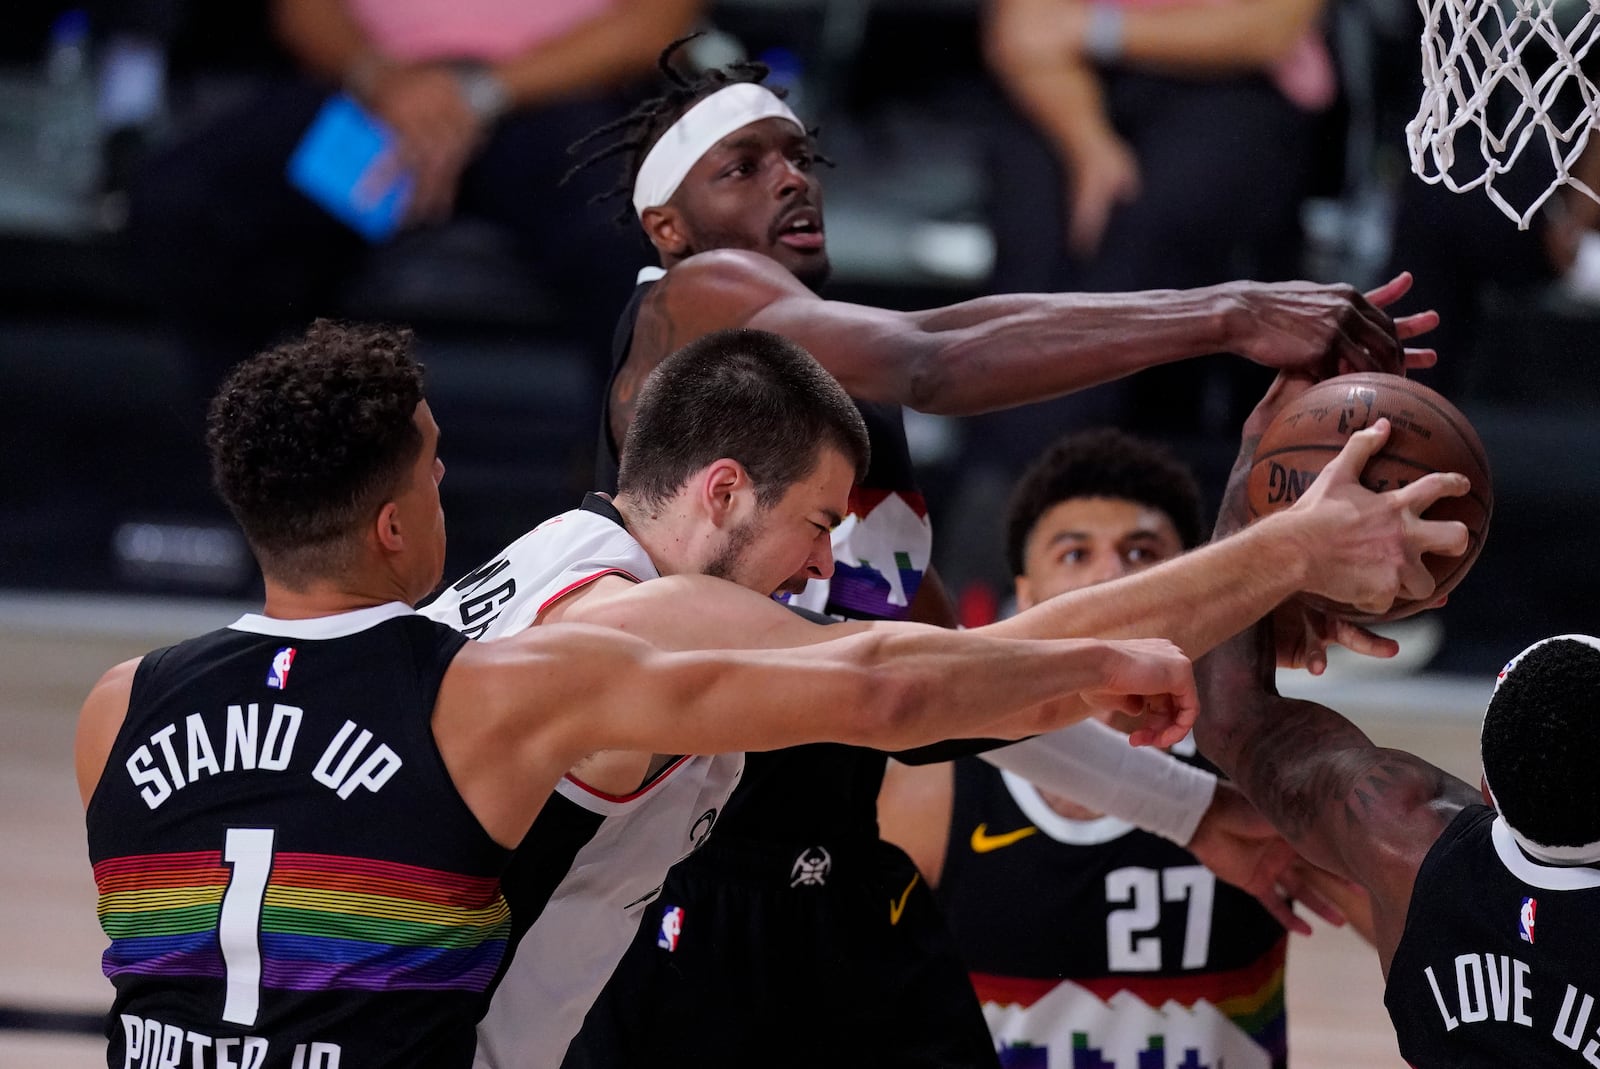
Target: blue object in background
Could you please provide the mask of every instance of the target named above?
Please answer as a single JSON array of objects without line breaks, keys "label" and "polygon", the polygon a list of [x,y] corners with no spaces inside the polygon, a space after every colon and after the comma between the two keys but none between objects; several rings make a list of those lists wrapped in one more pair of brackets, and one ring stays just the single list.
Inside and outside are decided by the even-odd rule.
[{"label": "blue object in background", "polygon": [[403,221],[413,188],[412,174],[399,162],[397,136],[352,98],[342,94],[331,98],[314,120],[289,160],[287,172],[290,182],[313,201],[374,243],[391,238]]}]

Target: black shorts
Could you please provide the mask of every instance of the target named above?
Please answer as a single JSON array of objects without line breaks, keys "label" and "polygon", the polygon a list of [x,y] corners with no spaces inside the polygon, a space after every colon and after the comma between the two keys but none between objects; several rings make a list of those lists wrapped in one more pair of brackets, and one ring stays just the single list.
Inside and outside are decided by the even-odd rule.
[{"label": "black shorts", "polygon": [[999,1065],[981,1010],[931,894],[906,854],[885,843],[806,848],[713,839],[716,849],[704,850],[672,870],[658,899],[650,905],[633,943],[569,1049],[563,1069],[621,1069],[692,1066],[703,1069],[822,1065],[828,1069],[893,1066],[962,1069]]}]

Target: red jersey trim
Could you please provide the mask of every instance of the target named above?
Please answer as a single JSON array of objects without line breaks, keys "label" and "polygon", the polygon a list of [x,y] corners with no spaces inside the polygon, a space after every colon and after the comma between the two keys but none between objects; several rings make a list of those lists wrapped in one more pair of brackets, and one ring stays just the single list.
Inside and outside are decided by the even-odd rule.
[{"label": "red jersey trim", "polygon": [[552,595],[541,604],[535,616],[535,621],[554,604],[580,588],[601,578],[610,575],[620,575],[637,584],[641,582],[639,578],[620,568],[607,568],[579,579]]},{"label": "red jersey trim", "polygon": [[590,786],[568,772],[564,778],[594,797],[613,803],[620,804],[634,801],[649,793],[667,780],[673,772],[689,760],[691,755],[683,755],[678,757],[637,790],[632,793],[620,796],[607,793]]}]

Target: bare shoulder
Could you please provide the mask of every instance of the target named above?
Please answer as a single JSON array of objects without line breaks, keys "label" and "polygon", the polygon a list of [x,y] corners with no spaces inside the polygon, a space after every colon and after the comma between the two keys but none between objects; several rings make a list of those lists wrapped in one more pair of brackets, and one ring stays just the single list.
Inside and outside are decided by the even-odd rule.
[{"label": "bare shoulder", "polygon": [[80,711],[74,747],[75,769],[82,802],[86,807],[95,790],[127,713],[134,677],[142,658],[136,658],[118,664],[104,673],[85,699]]},{"label": "bare shoulder", "polygon": [[536,621],[538,625],[558,623],[606,623],[605,618],[591,619],[592,615],[600,613],[604,607],[620,598],[625,599],[640,587],[641,583],[620,574],[609,574],[593,580],[562,596],[542,609]]}]

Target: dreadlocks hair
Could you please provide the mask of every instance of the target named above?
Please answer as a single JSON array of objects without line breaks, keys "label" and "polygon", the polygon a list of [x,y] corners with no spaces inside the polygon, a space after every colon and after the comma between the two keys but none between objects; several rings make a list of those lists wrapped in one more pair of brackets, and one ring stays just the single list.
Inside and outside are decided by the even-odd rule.
[{"label": "dreadlocks hair", "polygon": [[[729,85],[744,83],[763,84],[771,69],[757,61],[739,61],[720,68],[709,68],[688,76],[674,65],[675,56],[690,42],[704,35],[702,31],[674,40],[659,55],[657,65],[668,86],[661,95],[641,102],[631,113],[599,127],[569,145],[566,152],[573,155],[588,144],[616,135],[615,139],[591,152],[573,165],[561,178],[563,184],[579,172],[617,156],[626,156],[626,165],[615,187],[590,199],[592,204],[630,195],[643,160],[658,139],[686,112],[704,98]],[[634,217],[630,204],[625,203],[613,219],[619,225],[632,225]],[[770,85],[769,90],[781,100],[787,96],[786,88]],[[831,161],[817,154],[817,161],[831,166]],[[810,128],[807,132],[815,140],[817,128]]]},{"label": "dreadlocks hair", "polygon": [[1594,774],[1593,757],[1600,749],[1600,650],[1568,637],[1543,643],[1525,654],[1500,682],[1486,712],[1481,739],[1483,768],[1501,813],[1509,825],[1533,842],[1548,846],[1581,846],[1600,840],[1600,778]]},{"label": "dreadlocks hair", "polygon": [[1055,505],[1072,498],[1101,497],[1133,501],[1164,513],[1175,527],[1185,550],[1192,549],[1203,540],[1203,511],[1201,491],[1191,471],[1165,447],[1110,428],[1075,433],[1058,440],[1027,469],[1013,492],[1007,518],[1007,558],[1013,575],[1023,575],[1027,540],[1042,516]]}]

